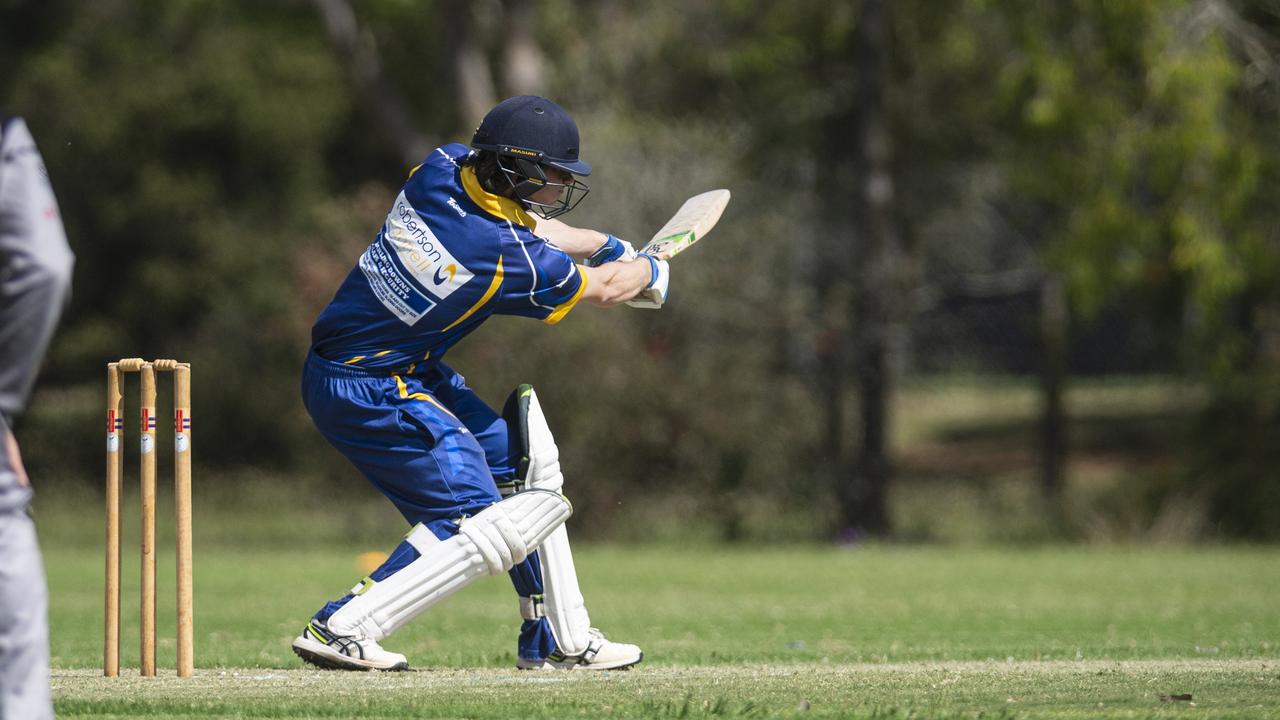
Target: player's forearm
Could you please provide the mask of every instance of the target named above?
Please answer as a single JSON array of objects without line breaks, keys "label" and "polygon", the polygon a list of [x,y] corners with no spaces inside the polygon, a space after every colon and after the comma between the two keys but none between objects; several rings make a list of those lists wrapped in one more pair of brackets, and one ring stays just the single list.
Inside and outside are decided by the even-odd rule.
[{"label": "player's forearm", "polygon": [[607,235],[599,231],[571,226],[557,219],[540,219],[537,223],[537,234],[546,239],[572,257],[576,261],[584,260],[598,249],[605,242]]}]

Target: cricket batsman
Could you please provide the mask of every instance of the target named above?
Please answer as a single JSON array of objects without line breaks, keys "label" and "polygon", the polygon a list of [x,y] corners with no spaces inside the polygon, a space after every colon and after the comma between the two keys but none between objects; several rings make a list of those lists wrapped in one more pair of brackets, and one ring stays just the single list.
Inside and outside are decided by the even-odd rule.
[{"label": "cricket batsman", "polygon": [[555,218],[573,209],[589,190],[579,178],[590,175],[591,166],[580,158],[579,130],[567,111],[547,98],[520,95],[501,102],[484,117],[469,147],[454,143],[438,148],[412,170],[379,231],[316,322],[302,380],[303,401],[320,432],[396,506],[412,528],[380,567],[315,613],[291,647],[303,660],[326,669],[407,670],[406,657],[379,644],[401,626],[479,576],[508,572],[519,598],[521,617],[517,667],[524,669],[613,669],[635,665],[644,657],[638,646],[611,641],[590,625],[563,525],[572,508],[563,494],[557,447],[531,386],[523,385],[513,393],[500,415],[485,404],[443,360],[448,350],[495,314],[524,316],[555,325],[578,304],[662,306],[667,294],[669,271],[666,261],[636,253],[630,244],[606,233],[571,227]]}]

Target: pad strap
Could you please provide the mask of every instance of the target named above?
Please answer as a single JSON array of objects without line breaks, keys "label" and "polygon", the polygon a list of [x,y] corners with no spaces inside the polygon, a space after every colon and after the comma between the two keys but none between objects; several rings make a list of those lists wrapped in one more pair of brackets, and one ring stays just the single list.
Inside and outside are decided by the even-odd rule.
[{"label": "pad strap", "polygon": [[584,649],[579,653],[574,654],[570,653],[566,653],[562,650],[558,649],[549,656],[549,659],[558,662],[563,662],[567,660],[571,657],[577,658],[580,663],[591,663],[604,645],[605,639],[596,633],[590,633]]},{"label": "pad strap", "polygon": [[439,544],[441,541],[435,534],[422,523],[417,523],[403,539],[416,549],[420,555],[424,555],[428,553],[432,547]]},{"label": "pad strap", "polygon": [[536,595],[531,597],[520,597],[520,608],[522,619],[527,620],[537,620],[546,616],[546,608],[543,595]]}]

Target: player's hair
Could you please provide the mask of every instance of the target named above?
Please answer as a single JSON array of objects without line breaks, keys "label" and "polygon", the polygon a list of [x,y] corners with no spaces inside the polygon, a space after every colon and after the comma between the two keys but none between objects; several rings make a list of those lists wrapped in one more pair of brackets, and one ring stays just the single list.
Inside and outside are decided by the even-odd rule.
[{"label": "player's hair", "polygon": [[467,161],[473,168],[480,184],[487,192],[504,197],[514,198],[515,194],[514,187],[504,174],[496,152],[484,150],[472,152]]}]

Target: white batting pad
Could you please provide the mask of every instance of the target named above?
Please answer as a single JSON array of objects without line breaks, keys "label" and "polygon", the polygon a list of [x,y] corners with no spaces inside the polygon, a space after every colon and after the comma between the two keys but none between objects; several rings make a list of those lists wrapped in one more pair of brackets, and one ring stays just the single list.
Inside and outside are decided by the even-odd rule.
[{"label": "white batting pad", "polygon": [[500,574],[525,558],[571,515],[571,505],[560,493],[531,490],[511,496],[462,521],[458,535],[442,541],[424,526],[418,524],[406,539],[421,553],[421,557],[379,582],[366,584],[363,591],[332,615],[327,622],[328,628],[337,635],[354,635],[381,640],[413,618],[480,576]]},{"label": "white batting pad", "polygon": [[529,468],[528,487],[545,490],[560,492],[563,486],[563,476],[560,468],[558,448],[533,388],[529,387],[527,391],[528,404],[526,433],[528,438]]},{"label": "white batting pad", "polygon": [[587,650],[590,639],[591,622],[579,584],[566,530],[563,524],[552,532],[539,548],[544,588],[545,613],[560,650],[566,655],[579,655]]},{"label": "white batting pad", "polygon": [[[545,614],[561,652],[567,655],[577,655],[586,651],[590,640],[591,623],[580,588],[566,530],[563,524],[553,530],[539,548],[544,589]],[[527,429],[530,463],[528,484],[530,488],[559,491],[563,485],[563,477],[560,469],[558,449],[533,389],[528,389]]]}]

